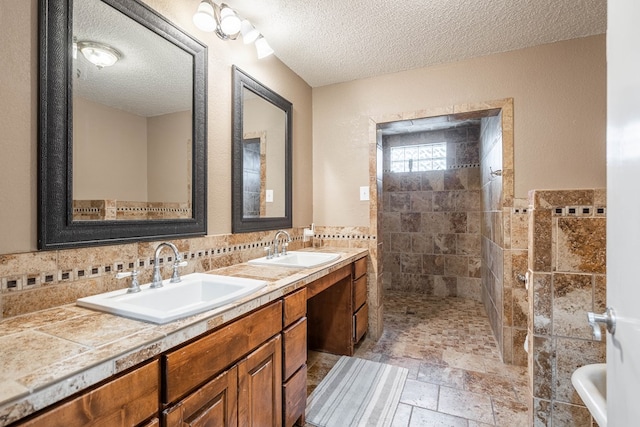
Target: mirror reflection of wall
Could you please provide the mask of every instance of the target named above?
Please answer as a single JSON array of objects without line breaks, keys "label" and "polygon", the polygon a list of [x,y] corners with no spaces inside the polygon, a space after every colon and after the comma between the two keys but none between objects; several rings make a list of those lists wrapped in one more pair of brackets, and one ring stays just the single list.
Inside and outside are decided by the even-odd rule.
[{"label": "mirror reflection of wall", "polygon": [[244,217],[251,218],[259,218],[266,215],[266,134],[262,133],[245,133],[243,140],[243,201]]},{"label": "mirror reflection of wall", "polygon": [[[264,153],[264,161],[258,165],[252,162],[252,166],[243,171],[243,180],[245,187],[245,199],[243,216],[248,218],[256,217],[258,212],[260,217],[281,217],[285,215],[285,160],[286,114],[283,110],[245,88],[243,92],[243,119],[242,128],[244,140],[253,139],[257,135],[261,135],[262,140],[261,149]],[[257,187],[255,184],[247,186],[247,178],[254,177],[259,166],[260,182],[259,199],[255,200]],[[243,157],[256,158],[249,153],[244,153],[246,149],[255,152],[252,145],[243,144]],[[245,201],[249,198],[249,204]]]},{"label": "mirror reflection of wall", "polygon": [[[191,96],[193,59],[189,54],[141,25],[132,25],[129,19],[108,5],[98,0],[74,1],[73,31],[75,46],[73,89],[73,182],[74,220],[89,220],[191,218],[192,134],[192,100]],[[116,49],[118,60],[111,66],[95,66],[81,50],[87,41],[99,43]],[[154,78],[148,78],[148,70],[153,70]]]}]

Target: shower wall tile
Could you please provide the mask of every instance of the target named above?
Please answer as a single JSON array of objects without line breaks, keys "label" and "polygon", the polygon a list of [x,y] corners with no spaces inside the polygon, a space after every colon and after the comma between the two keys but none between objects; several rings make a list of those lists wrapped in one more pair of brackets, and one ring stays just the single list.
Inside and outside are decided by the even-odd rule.
[{"label": "shower wall tile", "polygon": [[530,255],[532,258],[532,271],[550,271],[552,263],[552,221],[551,210],[545,209],[536,209],[532,212],[533,222],[533,227],[532,232],[535,237],[530,248]]},{"label": "shower wall tile", "polygon": [[433,194],[433,210],[437,212],[451,212],[456,211],[456,196],[459,192],[449,191],[434,191]]},{"label": "shower wall tile", "polygon": [[571,382],[571,376],[577,368],[587,364],[602,363],[606,356],[606,346],[604,342],[571,339],[560,337],[556,338],[556,360],[554,370],[554,400],[560,402],[583,405],[581,400]]},{"label": "shower wall tile", "polygon": [[[442,232],[447,233],[467,233],[468,225],[467,227],[468,221],[468,212],[447,212],[442,214]],[[470,231],[468,235],[474,235]]]},{"label": "shower wall tile", "polygon": [[532,412],[533,420],[533,427],[547,427],[552,425],[552,404],[550,400],[539,399],[535,398],[533,404],[533,408]]},{"label": "shower wall tile", "polygon": [[503,287],[502,292],[503,301],[502,305],[503,309],[503,319],[502,326],[509,326],[513,325],[513,305],[512,288]]},{"label": "shower wall tile", "polygon": [[[561,206],[594,206],[595,189],[582,189],[580,190],[537,190],[533,191],[534,195],[533,200],[533,205],[535,209],[549,209]],[[600,194],[602,194],[603,189],[600,189]]]},{"label": "shower wall tile", "polygon": [[512,326],[523,328],[525,331],[528,326],[528,316],[529,310],[528,303],[527,290],[523,288],[512,288],[513,310],[513,321]]},{"label": "shower wall tile", "polygon": [[594,304],[593,311],[599,313],[603,313],[606,309],[607,306],[606,301],[606,275],[595,275],[594,292]]},{"label": "shower wall tile", "polygon": [[421,233],[411,233],[411,246],[412,252],[422,254],[430,254],[434,253],[434,239],[433,235],[428,235]]},{"label": "shower wall tile", "polygon": [[430,173],[424,173],[421,178],[421,190],[426,191],[444,191],[444,174],[441,172],[432,172]]},{"label": "shower wall tile", "polygon": [[388,194],[389,202],[387,209],[390,212],[409,212],[411,209],[411,193],[407,192],[393,192]]},{"label": "shower wall tile", "polygon": [[533,356],[533,376],[532,380],[533,392],[533,396],[540,399],[551,400],[553,387],[553,367],[555,364],[555,350],[554,341],[550,338],[538,336],[533,336],[533,347],[535,350]]},{"label": "shower wall tile", "polygon": [[454,276],[464,278],[468,275],[468,258],[464,256],[451,256],[445,258],[444,274],[447,276]]},{"label": "shower wall tile", "polygon": [[588,426],[592,425],[591,415],[586,407],[582,406],[566,404],[561,402],[554,402],[552,409],[552,419],[549,425],[562,426]]},{"label": "shower wall tile", "polygon": [[479,235],[469,234],[461,234],[455,235],[456,241],[456,253],[460,255],[466,255],[479,256],[481,247],[480,245],[481,239]]},{"label": "shower wall tile", "polygon": [[584,274],[563,274],[557,273],[553,275],[553,307],[552,311],[553,321],[553,327],[552,334],[556,336],[561,336],[587,339],[591,339],[591,329],[586,321],[586,312],[593,310],[593,276]]},{"label": "shower wall tile", "polygon": [[380,217],[385,251],[383,264],[386,272],[391,273],[383,282],[386,289],[422,290],[431,294],[457,296],[479,300],[480,254],[480,188],[480,172],[476,160],[475,164],[460,163],[474,158],[468,152],[474,149],[477,153],[479,128],[466,127],[447,132],[443,130],[402,136],[389,136],[382,139],[383,151],[395,144],[406,145],[409,137],[412,143],[447,142],[447,159],[455,168],[438,171],[403,173],[390,173],[388,158],[384,161],[382,208],[384,212]]},{"label": "shower wall tile", "polygon": [[421,217],[422,217],[420,213],[412,212],[405,213],[400,213],[400,230],[403,232],[419,232],[421,228]]},{"label": "shower wall tile", "polygon": [[528,249],[528,216],[525,208],[523,213],[519,208],[517,213],[512,211],[510,215],[510,247],[513,249]]},{"label": "shower wall tile", "polygon": [[513,344],[513,364],[520,366],[527,366],[527,358],[528,356],[525,350],[525,345],[527,338],[528,333],[526,328],[518,328],[514,327],[513,330],[512,342]]},{"label": "shower wall tile", "polygon": [[606,218],[564,218],[558,218],[558,236],[557,243],[558,249],[556,253],[558,271],[601,273],[606,273],[606,248],[604,243],[606,239]]},{"label": "shower wall tile", "polygon": [[439,254],[447,254],[452,255],[456,254],[456,234],[436,234],[434,237],[434,253]]},{"label": "shower wall tile", "polygon": [[[531,205],[529,239],[529,308],[528,331],[531,342],[529,359],[532,365],[530,372],[530,381],[532,385],[532,423],[539,426],[544,420],[549,426],[590,425],[592,421],[590,415],[572,386],[570,378],[575,369],[586,364],[605,362],[606,342],[593,341],[586,319],[586,311],[604,311],[606,296],[606,220],[605,191],[600,189],[582,189],[578,190],[555,190],[533,191],[528,195]],[[551,364],[552,372],[548,375],[548,359]],[[539,372],[545,372],[546,376],[538,377]]]}]

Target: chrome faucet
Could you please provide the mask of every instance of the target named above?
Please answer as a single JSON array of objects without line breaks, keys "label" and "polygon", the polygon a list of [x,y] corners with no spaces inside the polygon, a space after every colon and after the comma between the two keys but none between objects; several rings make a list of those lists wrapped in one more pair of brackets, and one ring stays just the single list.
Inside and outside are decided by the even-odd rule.
[{"label": "chrome faucet", "polygon": [[150,288],[158,288],[162,287],[162,278],[160,272],[159,256],[163,247],[170,247],[174,253],[173,273],[170,280],[171,283],[176,283],[181,281],[178,270],[179,267],[187,265],[187,261],[183,261],[177,248],[173,243],[167,242],[163,242],[158,245],[155,251],[154,258],[154,266],[152,284],[151,282]]},{"label": "chrome faucet", "polygon": [[[283,230],[278,230],[274,238],[273,243],[274,250],[273,251],[273,256],[277,257],[281,255],[286,255],[287,253],[287,247],[289,242],[291,242],[291,238],[289,233],[287,231]],[[282,243],[280,253],[278,250],[278,240],[281,234],[285,235],[287,239],[286,241]]]}]

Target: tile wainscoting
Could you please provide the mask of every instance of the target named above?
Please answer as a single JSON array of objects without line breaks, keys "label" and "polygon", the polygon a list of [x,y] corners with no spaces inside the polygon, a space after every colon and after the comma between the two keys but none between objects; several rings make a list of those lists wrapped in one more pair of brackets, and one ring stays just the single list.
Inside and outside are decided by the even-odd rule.
[{"label": "tile wainscoting", "polygon": [[605,308],[606,288],[606,191],[599,189],[594,190],[532,191],[529,196],[531,207],[529,222],[529,285],[528,360],[532,400],[531,419],[534,426],[592,425],[591,416],[572,386],[570,378],[575,369],[587,364],[604,362],[606,357],[606,342],[593,340],[586,318],[586,311],[604,312]]}]

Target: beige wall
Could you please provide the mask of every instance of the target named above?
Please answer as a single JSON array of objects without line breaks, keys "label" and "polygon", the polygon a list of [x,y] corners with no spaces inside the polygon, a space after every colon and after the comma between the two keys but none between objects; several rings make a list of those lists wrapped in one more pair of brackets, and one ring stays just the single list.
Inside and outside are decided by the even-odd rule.
[{"label": "beige wall", "polygon": [[106,106],[77,96],[74,100],[73,118],[74,133],[73,160],[73,196],[75,200],[112,199],[143,202],[148,200],[147,181],[147,118]]},{"label": "beige wall", "polygon": [[192,115],[190,110],[147,118],[148,132],[147,157],[148,161],[147,169],[148,185],[148,201],[157,202],[188,202],[191,198],[191,155],[192,151],[191,132]]},{"label": "beige wall", "polygon": [[265,190],[273,190],[273,202],[266,202],[266,217],[283,217],[285,213],[285,199],[284,195],[285,179],[285,156],[286,116],[283,110],[261,98],[255,98],[244,100],[243,113],[243,132],[251,134],[265,134],[266,158],[266,183]]},{"label": "beige wall", "polygon": [[369,186],[369,121],[372,117],[509,98],[514,98],[514,123],[515,197],[526,198],[529,189],[589,188],[605,186],[606,74],[605,35],[601,35],[552,44],[426,68],[322,87],[313,89],[313,184],[314,221],[319,225],[336,224],[347,226],[369,225],[369,204],[358,200],[358,186]]},{"label": "beige wall", "polygon": [[[183,29],[209,45],[208,64],[208,234],[229,233],[231,228],[231,65],[235,64],[293,103],[293,158],[294,164],[293,225],[306,225],[312,221],[311,166],[311,88],[274,56],[258,61],[254,46],[245,46],[241,40],[226,42],[217,39],[214,35],[197,30],[192,22],[192,16],[200,0],[148,0],[147,3]],[[36,249],[37,229],[37,127],[38,65],[37,0],[1,0],[0,5],[0,27],[3,33],[0,41],[3,58],[0,62],[0,151],[0,254],[30,251]]]}]

